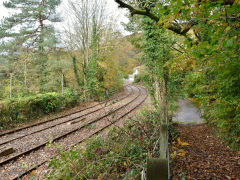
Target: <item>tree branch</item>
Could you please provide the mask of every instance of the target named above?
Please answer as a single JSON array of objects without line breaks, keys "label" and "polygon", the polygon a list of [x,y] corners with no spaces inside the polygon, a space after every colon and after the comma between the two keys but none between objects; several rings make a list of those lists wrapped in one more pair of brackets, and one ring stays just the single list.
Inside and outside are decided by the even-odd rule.
[{"label": "tree branch", "polygon": [[[223,5],[228,5],[232,6],[234,4],[235,0],[225,0],[220,4]],[[219,1],[220,0],[209,0],[214,3],[215,3]],[[198,3],[202,3],[204,1],[202,0],[198,0]]]},{"label": "tree branch", "polygon": [[[152,13],[148,9],[144,10],[140,9],[137,9],[130,5],[125,3],[121,0],[115,0],[115,1],[119,6],[121,8],[125,8],[129,10],[132,16],[136,14],[141,15],[147,16],[153,20],[158,23],[160,19],[159,17]],[[192,21],[188,23],[185,29],[183,29],[179,26],[174,25],[174,24],[166,28],[172,31],[177,34],[182,35],[186,37],[186,33],[197,23],[193,21]],[[188,36],[187,39],[191,40]]]},{"label": "tree branch", "polygon": [[132,15],[136,14],[140,15],[144,15],[149,17],[155,21],[157,22],[159,21],[159,17],[158,17],[154,14],[152,13],[148,10],[136,9],[133,7],[127,4],[120,0],[115,0],[116,3],[118,3],[120,8],[125,8],[129,9],[129,10],[131,14]]},{"label": "tree branch", "polygon": [[178,51],[179,53],[183,54],[185,53],[176,48],[172,46],[171,48],[174,50]]}]

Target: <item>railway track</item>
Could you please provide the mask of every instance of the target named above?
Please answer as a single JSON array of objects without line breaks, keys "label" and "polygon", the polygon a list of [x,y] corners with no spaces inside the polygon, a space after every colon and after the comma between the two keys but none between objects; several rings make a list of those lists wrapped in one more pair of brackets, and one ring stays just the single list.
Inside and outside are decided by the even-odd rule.
[{"label": "railway track", "polygon": [[[82,109],[78,110],[79,111],[75,111],[71,113],[70,113],[54,118],[48,120],[35,123],[28,125],[22,127],[16,128],[6,131],[0,133],[0,137],[5,136],[9,134],[10,134],[21,131],[25,129],[30,128],[36,126],[38,126],[45,123],[60,119],[77,113],[93,108],[106,103],[112,100],[111,98],[109,101],[104,101],[92,106]],[[126,97],[132,94],[132,90],[130,94],[129,92],[128,95]],[[126,88],[130,85],[126,85],[125,88]],[[126,96],[122,97],[125,98],[125,97]],[[119,100],[121,100],[120,98]],[[1,146],[1,142],[0,144]]]},{"label": "railway track", "polygon": [[[3,144],[12,145],[11,142],[19,139],[21,144],[23,143],[23,138],[26,137],[25,139],[28,141],[30,135],[36,134],[36,139],[38,138],[36,133],[40,133],[49,129],[59,127],[57,126],[63,125],[67,123],[71,122],[75,120],[79,120],[79,121],[83,120],[82,117],[86,116],[101,110],[101,109],[106,108],[108,107],[106,106],[102,106],[104,107],[97,108],[96,110],[85,113],[82,114],[84,115],[78,115],[74,117],[72,117],[68,115],[70,118],[71,119],[63,120],[62,122],[58,122],[54,124],[49,126],[49,125],[46,126],[37,130],[38,131],[30,131],[32,132],[24,135],[20,135],[13,134],[14,140],[12,139],[4,141]],[[21,156],[22,155],[30,152],[41,147],[49,142],[49,138],[46,138],[48,139],[41,143],[38,143],[38,145],[33,147],[30,149],[23,151],[24,152],[15,153],[16,155],[13,154],[6,158],[5,159],[1,158],[0,159],[0,166],[1,166],[9,162],[10,161],[15,159]],[[52,141],[60,139],[62,137],[66,136],[75,130],[77,130],[78,129],[74,128],[71,130],[66,132],[65,131],[63,135],[58,135],[59,133],[59,129],[57,129],[56,134],[57,134],[55,138],[50,138],[51,140]],[[74,112],[76,113],[71,113],[71,115],[77,115],[75,114],[79,112]],[[46,121],[45,123],[52,122],[52,120],[48,120],[50,121]],[[124,99],[127,97],[124,97],[120,99]],[[103,117],[101,117],[97,119],[101,119]],[[31,126],[34,127],[36,127],[36,125]],[[25,130],[25,128],[22,129]],[[25,146],[27,145],[26,143]],[[111,105],[113,105],[112,103]],[[54,120],[56,120],[55,118]],[[29,128],[31,128],[30,126]],[[0,147],[1,149],[1,145]],[[18,137],[15,137],[16,136]],[[4,160],[1,160],[2,159]]]},{"label": "railway track", "polygon": [[[85,140],[109,127],[118,121],[126,116],[142,104],[145,100],[147,96],[146,90],[142,88],[131,86],[132,90],[126,97],[122,97],[120,101],[110,106],[114,107],[103,107],[105,114],[93,119],[90,116],[98,111],[94,109],[94,112],[89,112],[89,120],[86,122],[81,119],[82,116],[77,116],[79,117],[68,121],[72,121],[78,119],[76,126],[67,131],[56,136],[51,140],[54,145],[58,143],[63,145],[65,151],[66,150],[75,145],[80,143]],[[0,161],[0,179],[8,176],[6,173],[10,174],[7,179],[17,179],[27,174],[33,170],[37,167],[49,161],[53,156],[56,152],[56,148],[47,148],[46,146],[49,142],[49,140],[46,140],[28,149],[13,155]],[[23,162],[28,161],[25,159],[31,159],[31,163],[28,162],[28,167],[19,168]],[[91,125],[97,126],[92,130],[88,130]],[[38,158],[40,154],[44,154],[45,158]],[[136,94],[132,98],[129,94],[133,94],[134,90]],[[62,123],[53,127],[59,126],[65,123]],[[113,118],[113,114],[118,114],[115,116]],[[121,104],[122,100],[125,103]],[[29,135],[24,136],[28,137]],[[67,121],[65,125],[66,126]]]},{"label": "railway track", "polygon": [[[72,122],[77,119],[82,118],[92,113],[94,113],[104,108],[103,107],[100,105],[106,105],[104,107],[109,106],[128,97],[132,94],[133,91],[131,87],[130,88],[130,93],[127,94],[127,95],[117,99],[117,102],[116,99],[111,103],[112,100],[105,102],[98,103],[97,105],[91,106],[81,110],[76,111],[72,113],[67,114],[62,116],[45,121],[37,123],[20,128],[10,131],[1,134],[0,137],[2,137],[0,143],[0,147],[3,145],[11,142],[18,139],[43,131],[68,122]],[[55,121],[57,122],[47,126],[46,126],[42,128],[38,128],[37,130],[33,130],[32,132],[22,133],[18,135],[15,134],[13,137],[6,137],[4,141],[2,136],[6,136],[10,134],[11,134],[28,129],[34,127],[48,123],[52,122]],[[88,110],[90,111],[80,115],[75,116],[77,117],[67,119],[59,122],[58,120],[67,117],[71,117],[69,116],[74,115],[85,111]],[[96,108],[99,106],[101,106],[102,107]],[[90,110],[90,109],[94,109],[92,110]]]}]

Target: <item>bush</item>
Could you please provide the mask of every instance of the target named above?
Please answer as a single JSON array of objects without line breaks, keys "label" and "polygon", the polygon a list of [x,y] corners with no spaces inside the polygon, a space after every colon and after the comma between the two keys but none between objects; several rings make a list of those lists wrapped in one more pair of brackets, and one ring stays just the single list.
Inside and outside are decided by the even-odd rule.
[{"label": "bush", "polygon": [[129,78],[129,74],[125,74],[124,77],[124,79],[128,79]]},{"label": "bush", "polygon": [[149,82],[149,75],[145,72],[138,74],[134,76],[134,83],[140,83],[138,82],[147,83]]},{"label": "bush", "polygon": [[[219,133],[226,141],[229,144],[235,149],[239,148],[240,146],[240,98],[239,94],[236,94],[230,91],[226,94],[224,89],[227,83],[223,84],[219,83],[219,81],[215,79],[210,81],[208,76],[201,72],[195,72],[187,75],[185,79],[184,86],[188,95],[197,105],[204,113],[204,117],[210,125],[214,125],[217,129]],[[238,88],[235,87],[231,87],[230,90],[234,90]]]},{"label": "bush", "polygon": [[33,118],[37,118],[41,116],[46,115],[53,112],[58,112],[66,108],[74,107],[80,100],[79,96],[72,90],[68,90],[64,92],[63,97],[61,94],[55,93],[38,94],[38,95],[26,97],[12,99],[5,101],[3,101],[1,106],[0,113],[1,114],[0,119],[0,127],[4,128],[14,124],[14,125],[21,122],[26,122],[32,120]]}]

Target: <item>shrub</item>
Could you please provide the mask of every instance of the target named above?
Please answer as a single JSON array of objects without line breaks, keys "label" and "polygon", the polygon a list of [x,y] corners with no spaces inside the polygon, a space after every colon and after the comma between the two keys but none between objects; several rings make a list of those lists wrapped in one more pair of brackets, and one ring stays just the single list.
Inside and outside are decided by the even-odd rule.
[{"label": "shrub", "polygon": [[140,83],[138,82],[148,83],[149,81],[149,76],[146,72],[142,72],[144,73],[141,73],[137,75],[134,76],[134,83]]},{"label": "shrub", "polygon": [[79,102],[81,101],[81,98],[72,90],[68,90],[64,92],[63,97],[61,94],[55,93],[38,94],[38,95],[26,97],[16,98],[4,101],[2,103],[0,111],[1,116],[0,117],[0,127],[4,128],[9,126],[10,125],[16,124],[20,122],[26,122],[32,120],[33,118],[37,118],[41,116],[46,115],[53,112],[58,112],[63,109],[73,107]]},{"label": "shrub", "polygon": [[129,78],[129,74],[125,74],[124,77],[124,79],[128,79]]},{"label": "shrub", "polygon": [[[226,141],[229,144],[235,149],[239,148],[240,146],[240,98],[239,94],[232,93],[232,91],[238,88],[232,86],[227,94],[224,89],[227,83],[222,85],[219,81],[215,79],[210,81],[208,76],[201,72],[196,72],[187,74],[185,79],[184,86],[188,95],[198,106],[204,113],[204,117],[209,124],[213,125],[217,129],[219,133]],[[231,83],[227,84],[231,86]]]}]

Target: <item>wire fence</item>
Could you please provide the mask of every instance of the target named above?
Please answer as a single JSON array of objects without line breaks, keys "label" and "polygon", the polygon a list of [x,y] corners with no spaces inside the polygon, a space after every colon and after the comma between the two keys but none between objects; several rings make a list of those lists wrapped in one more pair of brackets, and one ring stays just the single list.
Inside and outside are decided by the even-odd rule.
[{"label": "wire fence", "polygon": [[[28,82],[23,78],[24,79],[19,78],[19,74],[11,73],[0,73],[0,101],[7,99],[8,99],[32,95],[36,95],[43,92],[40,92],[40,88],[36,86],[38,79],[37,80],[36,78],[34,82]],[[46,82],[45,86],[52,90],[46,90],[42,93],[55,92],[60,93],[63,95],[65,89],[70,87],[65,87],[64,76],[62,73],[58,78],[48,80],[52,82]],[[49,86],[52,86],[52,88],[49,88]]]},{"label": "wire fence", "polygon": [[[72,90],[77,94],[85,95],[86,100],[90,98],[89,96],[91,93],[91,89],[88,88],[90,87],[79,87],[75,79],[72,75],[67,75],[59,73],[54,75],[47,78],[41,82],[41,78],[39,77],[35,74],[33,74],[29,77],[24,77],[24,74],[20,73],[0,73],[0,102],[9,99],[22,97],[33,96],[38,94],[42,94],[49,93],[53,92],[61,94],[63,96],[65,91],[70,89]],[[110,90],[108,87],[104,93],[105,94],[102,100],[103,100],[112,94],[114,94],[118,92],[117,88],[113,86]],[[99,88],[100,87],[95,87],[95,89]]]}]

